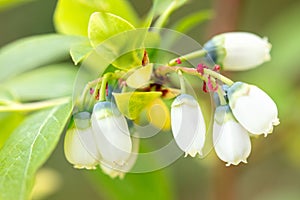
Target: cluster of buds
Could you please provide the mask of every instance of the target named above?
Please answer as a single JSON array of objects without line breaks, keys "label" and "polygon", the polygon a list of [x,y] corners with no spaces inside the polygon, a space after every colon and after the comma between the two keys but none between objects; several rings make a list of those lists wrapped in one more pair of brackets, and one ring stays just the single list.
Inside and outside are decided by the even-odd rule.
[{"label": "cluster of buds", "polygon": [[[206,123],[200,106],[196,98],[185,90],[184,74],[194,75],[203,81],[203,90],[214,94],[215,106],[213,129],[213,145],[218,157],[229,165],[237,165],[242,162],[246,163],[251,151],[250,135],[262,135],[266,136],[273,132],[273,127],[279,124],[277,107],[273,100],[262,90],[255,86],[241,82],[234,82],[218,72],[222,70],[246,70],[257,66],[270,59],[270,45],[267,40],[250,33],[226,33],[214,37],[204,45],[204,49],[172,60],[167,65],[159,66],[154,70],[148,59],[147,53],[142,62],[143,66],[131,70],[130,76],[126,76],[119,70],[105,74],[96,81],[96,86],[83,92],[83,99],[81,108],[85,108],[87,92],[93,97],[88,102],[93,105],[93,109],[81,110],[73,116],[75,126],[67,132],[65,140],[65,153],[68,160],[76,168],[94,169],[99,163],[104,173],[114,177],[121,177],[133,167],[137,156],[138,148],[134,148],[127,122],[135,119],[136,113],[142,109],[140,105],[135,104],[135,113],[128,113],[132,106],[128,109],[122,108],[124,98],[120,100],[120,95],[126,93],[124,87],[132,88],[136,91],[144,91],[129,93],[136,98],[142,98],[138,101],[142,104],[146,97],[142,95],[148,92],[153,94],[150,99],[157,94],[164,96],[167,92],[176,89],[171,87],[163,90],[159,87],[152,87],[155,80],[160,79],[169,73],[174,72],[178,73],[181,87],[180,92],[176,94],[170,109],[171,130],[176,143],[185,155],[194,157],[198,154],[202,157],[207,134]],[[195,56],[211,58],[216,64],[212,70],[201,63],[195,68],[181,66],[187,60],[194,58]],[[108,82],[110,78],[115,79],[119,89],[119,93],[112,96],[108,88]],[[106,99],[110,95],[110,102]]]}]

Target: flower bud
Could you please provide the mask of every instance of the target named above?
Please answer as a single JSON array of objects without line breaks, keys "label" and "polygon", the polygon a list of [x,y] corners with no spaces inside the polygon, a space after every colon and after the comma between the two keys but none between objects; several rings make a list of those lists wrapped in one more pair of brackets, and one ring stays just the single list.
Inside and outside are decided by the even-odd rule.
[{"label": "flower bud", "polygon": [[251,150],[251,146],[250,137],[246,129],[239,124],[234,117],[228,105],[222,106],[217,106],[214,117],[213,134],[213,142],[215,150],[217,155],[222,161],[227,162],[226,166],[230,166],[232,164],[237,165],[241,162],[247,163],[247,158],[250,154]]},{"label": "flower bud", "polygon": [[186,94],[182,94],[177,97],[172,104],[171,109],[171,126],[174,138],[179,148],[185,152],[185,156],[189,155],[195,157],[198,152],[201,156],[205,140],[206,128],[204,119],[202,113],[201,109],[197,101],[191,96]]},{"label": "flower bud", "polygon": [[240,124],[252,134],[258,135],[263,134],[266,136],[273,131],[273,126],[279,125],[278,112],[277,107],[274,101],[263,91],[259,88],[255,86],[240,82],[235,82],[229,89],[227,95],[228,95],[229,105],[235,117]]},{"label": "flower bud", "polygon": [[123,166],[128,159],[131,153],[132,148],[132,144],[128,127],[125,117],[120,113],[114,103],[108,102],[98,102],[94,107],[92,117],[92,126],[95,136],[97,147],[101,155],[104,162],[112,163],[118,165]]},{"label": "flower bud", "polygon": [[266,38],[262,38],[254,34],[246,32],[228,32],[215,36],[204,45],[204,49],[206,49],[210,58],[212,58],[214,62],[220,65],[224,70],[239,71],[247,70],[255,67],[265,62],[270,60],[270,55],[271,45]]},{"label": "flower bud", "polygon": [[68,130],[65,136],[64,149],[65,155],[68,161],[74,165],[74,168],[83,169],[81,168],[91,169],[95,169],[97,164],[100,159],[96,146],[92,129],[90,125],[90,113],[86,112],[82,112],[75,115],[74,116],[75,127]]}]

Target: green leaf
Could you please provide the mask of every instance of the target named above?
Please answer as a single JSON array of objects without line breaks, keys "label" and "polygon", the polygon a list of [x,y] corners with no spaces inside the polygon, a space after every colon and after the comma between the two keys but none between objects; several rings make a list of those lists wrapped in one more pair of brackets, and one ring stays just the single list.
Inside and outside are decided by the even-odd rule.
[{"label": "green leaf", "polygon": [[14,102],[10,104],[2,106],[0,106],[0,113],[3,112],[23,112],[21,113],[32,112],[38,110],[40,110],[51,107],[64,104],[70,101],[70,97],[62,97],[64,98],[59,98],[48,100],[35,102],[27,103],[16,103]]},{"label": "green leaf", "polygon": [[[213,17],[213,12],[210,10],[201,10],[201,11],[194,13],[191,14],[184,17],[175,23],[171,28],[173,30],[177,31],[181,33],[187,33],[197,26],[201,23]],[[172,45],[180,36],[179,34],[175,34],[172,32],[167,32],[167,34],[163,37],[165,38],[164,43],[165,46],[167,47]]]},{"label": "green leaf", "polygon": [[67,59],[69,56],[69,51],[71,46],[82,40],[82,37],[72,36],[66,36],[54,34],[50,34],[48,35],[35,36],[18,40],[0,49],[0,82],[4,80],[10,79],[12,77],[32,69],[52,63]]},{"label": "green leaf", "polygon": [[116,15],[110,13],[98,12],[97,12],[92,14],[89,22],[88,31],[89,38],[91,42],[92,46],[96,48],[100,43],[109,38],[119,33],[126,31],[135,29],[134,26],[124,19]]},{"label": "green leaf", "polygon": [[15,102],[17,98],[16,98],[15,94],[11,93],[13,92],[8,89],[2,86],[0,86],[0,106],[3,105],[7,105],[11,104]]},{"label": "green leaf", "polygon": [[124,19],[120,17],[110,13],[97,12],[92,15],[90,19],[89,26],[89,38],[92,45],[96,50],[98,54],[103,56],[106,59],[111,61],[116,68],[126,70],[135,67],[140,66],[142,62],[143,50],[142,51],[143,42],[148,30],[144,29],[135,30],[134,26]]},{"label": "green leaf", "polygon": [[110,1],[104,0],[59,0],[56,9],[54,17],[55,26],[57,31],[61,33],[73,35],[77,35],[88,36],[88,25],[91,14],[95,12],[109,12],[119,16],[125,19],[131,23],[137,26],[139,23],[138,17],[136,13],[129,3],[125,0],[108,0]]},{"label": "green leaf", "polygon": [[93,47],[91,46],[90,42],[87,37],[87,39],[86,40],[82,42],[72,46],[70,50],[70,54],[72,59],[75,64],[76,65],[82,61],[93,51]]},{"label": "green leaf", "polygon": [[71,103],[58,106],[32,114],[15,130],[4,145],[0,152],[0,199],[11,200],[18,200],[29,199],[34,180],[35,173],[40,168],[50,155],[56,146],[63,130],[71,113]]},{"label": "green leaf", "polygon": [[212,18],[214,14],[211,10],[201,10],[201,11],[190,14],[186,16],[178,21],[173,25],[172,30],[174,30],[182,33],[186,33],[188,32],[196,26],[203,22]]},{"label": "green leaf", "polygon": [[147,84],[149,84],[149,81],[151,77],[153,68],[153,64],[148,64],[148,65],[141,67],[138,69],[126,79],[126,84],[130,87],[135,88],[139,88],[145,86]]},{"label": "green leaf", "polygon": [[71,95],[73,91],[73,85],[75,78],[77,74],[77,69],[73,65],[67,64],[61,63],[63,64],[58,64],[47,66],[30,71],[20,75],[7,81],[3,83],[3,86],[7,88],[15,94],[19,100],[24,102],[29,101],[43,100],[48,99],[62,97]]},{"label": "green leaf", "polygon": [[127,174],[123,180],[117,179],[112,179],[99,170],[94,170],[96,171],[91,171],[87,174],[95,184],[97,189],[101,192],[101,196],[106,197],[103,199],[118,200],[127,200],[138,199],[149,200],[158,199],[169,200],[174,199],[174,195],[172,194],[171,183],[166,174],[164,170],[148,173],[130,174],[132,173]]},{"label": "green leaf", "polygon": [[154,27],[159,27],[159,28],[163,27],[169,18],[172,13],[176,10],[184,5],[189,1],[187,0],[167,0],[163,1],[159,0],[155,0],[153,6],[154,14],[154,18],[155,16],[159,16],[159,17],[156,22],[155,21]]},{"label": "green leaf", "polygon": [[161,96],[163,94],[160,92],[127,92],[125,93],[113,93],[117,106],[121,113],[125,115],[127,118],[132,119],[136,119],[144,108],[150,103]]},{"label": "green leaf", "polygon": [[163,14],[171,4],[176,4],[178,8],[183,5],[188,1],[186,0],[163,0],[165,1],[159,0],[154,0],[153,5],[154,13],[154,17],[156,17]]},{"label": "green leaf", "polygon": [[[21,121],[23,118],[23,114],[17,113],[0,113],[0,128],[1,126],[0,133],[0,150],[9,136],[16,127]],[[16,97],[7,89],[1,86],[0,89],[0,107],[4,105],[4,106],[8,105],[13,104],[16,102]]]},{"label": "green leaf", "polygon": [[20,113],[0,113],[0,128],[1,126],[0,133],[0,149],[1,149],[3,145],[16,127],[18,126],[23,119],[24,117],[24,115]]}]

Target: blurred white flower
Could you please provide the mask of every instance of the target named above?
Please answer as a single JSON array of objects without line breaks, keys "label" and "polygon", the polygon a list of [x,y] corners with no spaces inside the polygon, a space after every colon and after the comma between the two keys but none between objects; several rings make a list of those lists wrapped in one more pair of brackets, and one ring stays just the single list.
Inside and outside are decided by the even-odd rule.
[{"label": "blurred white flower", "polygon": [[195,157],[197,153],[203,155],[202,151],[205,141],[206,128],[204,119],[202,113],[201,109],[197,101],[191,96],[186,94],[182,94],[178,96],[173,102],[171,108],[171,126],[174,138],[179,148],[185,152],[185,156],[189,155]]},{"label": "blurred white flower", "polygon": [[251,150],[251,146],[250,137],[246,129],[241,126],[235,119],[228,105],[222,106],[217,106],[214,117],[213,134],[213,142],[215,150],[217,155],[222,161],[227,162],[226,166],[230,166],[232,164],[237,165],[241,162],[247,163],[247,159],[250,154]]},{"label": "blurred white flower", "polygon": [[64,145],[64,149],[65,155],[68,161],[74,165],[74,168],[83,169],[83,168],[90,169],[96,169],[96,165],[99,163],[100,157],[97,150],[95,141],[92,129],[90,125],[90,113],[86,112],[82,112],[74,115],[74,119],[75,127],[68,130],[65,136]]},{"label": "blurred white flower", "polygon": [[139,139],[137,138],[133,138],[132,141],[133,144],[132,151],[128,159],[124,165],[122,166],[114,165],[113,163],[101,162],[100,166],[103,172],[113,178],[120,177],[118,178],[123,179],[127,172],[128,173],[132,169],[135,163],[138,156],[139,146]]},{"label": "blurred white flower", "polygon": [[102,159],[106,162],[121,166],[125,165],[131,153],[132,149],[132,144],[128,127],[125,117],[118,111],[117,107],[113,103],[109,102],[98,102],[94,107],[91,122],[92,120],[92,128],[94,132],[96,141],[96,145],[101,155]]},{"label": "blurred white flower", "polygon": [[266,93],[256,86],[240,82],[236,82],[229,88],[227,93],[230,107],[235,117],[240,124],[252,134],[258,135],[263,134],[266,136],[273,131],[273,126],[279,125],[278,112],[277,107],[275,103]]},{"label": "blurred white flower", "polygon": [[263,63],[270,60],[270,55],[271,45],[266,38],[262,38],[252,33],[244,32],[229,32],[215,36],[204,45],[204,49],[208,50],[208,54],[217,64],[221,65],[223,70],[241,71],[250,69],[262,64]]}]

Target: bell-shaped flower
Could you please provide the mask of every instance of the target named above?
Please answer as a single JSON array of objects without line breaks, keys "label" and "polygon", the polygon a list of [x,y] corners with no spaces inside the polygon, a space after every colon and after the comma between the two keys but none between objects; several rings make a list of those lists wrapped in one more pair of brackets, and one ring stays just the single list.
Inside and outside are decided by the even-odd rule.
[{"label": "bell-shaped flower", "polygon": [[98,149],[104,162],[112,163],[116,165],[122,166],[125,165],[131,153],[132,149],[132,143],[126,119],[119,111],[114,103],[105,101],[107,102],[98,102],[94,107],[92,116],[91,120],[97,146]]},{"label": "bell-shaped flower", "polygon": [[113,178],[120,177],[118,178],[123,179],[127,172],[128,173],[132,169],[136,161],[138,156],[139,146],[139,139],[137,138],[133,138],[132,141],[133,144],[132,151],[128,159],[125,164],[121,166],[117,165],[112,164],[114,163],[102,162],[101,161],[100,166],[103,172]]},{"label": "bell-shaped flower", "polygon": [[262,64],[263,63],[270,60],[270,55],[271,45],[266,38],[262,38],[252,33],[244,32],[229,32],[221,34],[215,36],[204,45],[204,49],[208,52],[208,56],[213,59],[215,63],[220,64],[223,70],[241,71],[250,69]]},{"label": "bell-shaped flower", "polygon": [[173,102],[171,108],[171,126],[173,135],[177,144],[181,150],[185,152],[185,156],[189,155],[195,157],[197,153],[203,155],[202,151],[205,141],[206,127],[203,115],[200,107],[197,101],[190,95],[184,94],[180,94],[182,95],[177,96]]},{"label": "bell-shaped flower", "polygon": [[240,82],[236,82],[229,88],[227,94],[229,102],[229,105],[235,117],[240,124],[252,134],[258,135],[263,134],[266,136],[273,131],[273,126],[279,125],[278,112],[277,107],[275,103],[266,93],[256,86]]},{"label": "bell-shaped flower", "polygon": [[216,153],[219,158],[223,161],[227,163],[226,166],[237,165],[241,162],[247,163],[247,159],[250,154],[251,150],[251,146],[250,137],[246,129],[239,124],[234,117],[228,105],[218,106],[215,111],[213,129],[213,142]]},{"label": "bell-shaped flower", "polygon": [[73,117],[74,119],[75,127],[68,130],[65,136],[64,145],[64,149],[65,155],[67,160],[74,165],[74,168],[83,169],[83,168],[90,169],[95,169],[100,159],[100,157],[97,150],[93,132],[90,123],[90,113],[86,112],[82,112],[77,114]]}]

